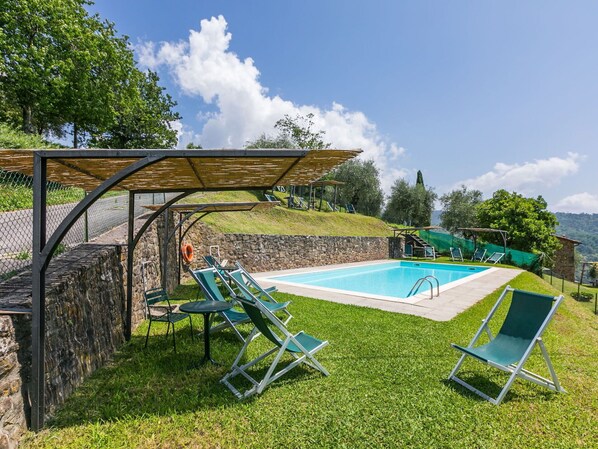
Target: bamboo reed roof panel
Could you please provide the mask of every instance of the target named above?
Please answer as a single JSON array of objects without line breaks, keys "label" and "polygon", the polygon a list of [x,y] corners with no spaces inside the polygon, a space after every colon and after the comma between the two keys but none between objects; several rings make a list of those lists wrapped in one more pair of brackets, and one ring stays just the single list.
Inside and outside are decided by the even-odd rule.
[{"label": "bamboo reed roof panel", "polygon": [[[234,202],[212,203],[177,204],[174,204],[168,208],[172,211],[182,213],[188,213],[196,211],[199,213],[210,212],[230,212],[245,211],[260,210],[272,208],[281,204],[279,201],[275,202],[263,201],[258,202]],[[143,207],[153,211],[156,211],[164,205],[147,205]]]},{"label": "bamboo reed roof panel", "polygon": [[318,179],[338,165],[358,155],[362,150],[339,150],[335,149],[315,150],[269,149],[234,150],[20,150],[0,150],[0,168],[33,176],[33,157],[36,152],[47,159],[47,180],[61,183],[66,186],[78,187],[90,191],[132,164],[148,156],[157,157],[158,161],[123,179],[114,188],[135,191],[168,191],[197,189],[214,190],[266,188],[276,185],[306,185]]}]

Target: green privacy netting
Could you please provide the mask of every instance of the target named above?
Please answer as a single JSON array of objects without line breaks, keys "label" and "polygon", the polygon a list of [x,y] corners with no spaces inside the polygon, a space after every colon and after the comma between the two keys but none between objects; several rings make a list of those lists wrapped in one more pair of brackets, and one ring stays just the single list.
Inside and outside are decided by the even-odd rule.
[{"label": "green privacy netting", "polygon": [[[471,258],[474,251],[474,245],[473,241],[455,236],[445,233],[430,231],[419,231],[420,237],[431,245],[435,247],[437,251],[448,253],[450,247],[457,247],[461,249],[465,258]],[[538,263],[539,255],[512,249],[507,247],[505,258],[500,262],[510,263],[519,267],[528,269],[533,267]],[[503,246],[487,243],[480,243],[478,239],[478,247],[486,248],[486,257],[495,252],[504,252]]]}]

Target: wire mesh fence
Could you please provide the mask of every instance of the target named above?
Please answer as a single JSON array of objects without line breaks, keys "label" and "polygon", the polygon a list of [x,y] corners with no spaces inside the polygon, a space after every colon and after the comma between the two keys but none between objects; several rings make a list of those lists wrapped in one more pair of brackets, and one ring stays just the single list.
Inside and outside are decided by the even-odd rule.
[{"label": "wire mesh fence", "polygon": [[[11,172],[0,169],[0,281],[11,277],[31,265],[32,253],[32,232],[33,226],[32,213],[33,197],[31,177],[20,173]],[[60,253],[89,240],[93,239],[126,222],[128,218],[128,192],[110,192],[94,203],[69,231],[55,252]],[[47,182],[47,233],[49,237],[70,211],[86,194],[82,189],[67,187],[54,182]],[[171,195],[157,194],[141,194],[135,196],[135,217],[148,212],[144,205],[164,203]]]}]

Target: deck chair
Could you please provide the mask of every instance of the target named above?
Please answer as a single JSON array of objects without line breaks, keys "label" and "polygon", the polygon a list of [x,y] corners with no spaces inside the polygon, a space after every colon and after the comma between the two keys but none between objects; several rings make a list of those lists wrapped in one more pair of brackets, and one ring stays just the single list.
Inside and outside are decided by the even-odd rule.
[{"label": "deck chair", "polygon": [[456,248],[450,247],[450,252],[452,261],[459,261],[463,262],[463,256],[460,248]]},{"label": "deck chair", "polygon": [[151,326],[153,322],[157,322],[168,323],[166,338],[168,337],[171,326],[172,326],[172,331],[174,351],[176,353],[175,323],[179,322],[188,318],[191,330],[191,336],[193,340],[193,328],[190,314],[175,311],[175,307],[170,304],[169,298],[165,290],[161,288],[153,288],[155,289],[146,290],[143,295],[146,306],[147,316],[149,323],[145,343],[145,347],[147,347]]},{"label": "deck chair", "polygon": [[233,285],[227,284],[228,287],[231,288],[231,294],[250,300],[256,299],[264,305],[269,310],[273,312],[278,311],[284,312],[287,316],[283,324],[287,324],[292,317],[291,313],[287,309],[289,302],[283,303],[279,303],[271,296],[269,292],[264,289],[243,269],[239,268],[238,270],[232,271],[227,273],[227,276]]},{"label": "deck chair", "polygon": [[426,258],[430,258],[435,260],[436,258],[435,248],[431,246],[425,246],[424,249],[424,257]]},{"label": "deck chair", "polygon": [[277,202],[279,201],[277,197],[273,195],[267,194],[265,194],[265,198],[266,198],[268,202]]},{"label": "deck chair", "polygon": [[497,252],[495,252],[483,261],[485,263],[491,263],[495,264],[499,262],[505,255],[505,253]]},{"label": "deck chair", "polygon": [[[204,255],[203,258],[206,263],[209,267],[214,268],[217,270],[222,274],[229,270],[234,270],[235,268],[230,266],[226,266],[220,263],[214,256],[210,255]],[[228,260],[224,260],[224,262],[228,262]]]},{"label": "deck chair", "polygon": [[335,205],[334,207],[329,201],[325,201],[326,204],[330,211],[334,212],[338,212],[339,210],[339,208]]},{"label": "deck chair", "polygon": [[405,244],[404,251],[404,257],[412,257],[414,256],[413,249],[414,249],[412,244]]},{"label": "deck chair", "polygon": [[486,249],[482,248],[477,248],[474,252],[471,260],[474,261],[476,261],[483,262],[485,254],[486,254]]},{"label": "deck chair", "polygon": [[353,204],[349,203],[347,203],[345,209],[346,207],[346,212],[349,213],[355,214],[356,212],[355,208],[354,208]]},{"label": "deck chair", "polygon": [[[242,271],[244,276],[248,279],[249,282],[247,284],[250,288],[252,283],[253,284],[257,285],[258,284],[240,262],[236,261],[238,262],[235,262],[236,269],[238,269]],[[270,294],[270,293],[274,293],[278,291],[277,287],[276,286],[273,286],[269,287],[263,288],[264,291]]]},{"label": "deck chair", "polygon": [[[449,380],[453,380],[473,392],[496,405],[500,404],[516,378],[522,378],[557,392],[565,392],[560,385],[546,349],[541,337],[563,299],[563,295],[556,297],[519,290],[507,286],[467,347],[462,347],[452,343],[452,346],[463,354],[449,376]],[[456,376],[464,360],[468,356],[501,370],[511,374],[507,382],[497,397],[492,398]],[[539,346],[553,380],[546,379],[523,368],[535,345]],[[499,306],[507,296],[508,292],[512,292],[512,301],[506,317],[497,335],[493,337],[488,325]],[[479,346],[474,346],[484,331],[488,334],[490,342]]]},{"label": "deck chair", "polygon": [[[314,355],[323,348],[328,345],[328,341],[320,340],[302,331],[296,334],[291,334],[280,320],[257,299],[245,299],[251,297],[251,293],[246,289],[246,296],[238,298],[247,314],[251,319],[255,327],[236,358],[230,370],[220,381],[240,400],[262,392],[270,384],[303,362],[327,376],[329,372],[315,359]],[[252,340],[261,334],[274,344],[274,347],[248,362],[240,365],[248,347]],[[261,380],[253,377],[247,370],[261,361],[275,354],[274,360]],[[238,389],[230,381],[240,374],[250,382],[251,386],[243,392]],[[275,372],[284,353],[288,353],[295,359],[280,370]],[[245,289],[244,284],[239,284],[239,289]]]}]

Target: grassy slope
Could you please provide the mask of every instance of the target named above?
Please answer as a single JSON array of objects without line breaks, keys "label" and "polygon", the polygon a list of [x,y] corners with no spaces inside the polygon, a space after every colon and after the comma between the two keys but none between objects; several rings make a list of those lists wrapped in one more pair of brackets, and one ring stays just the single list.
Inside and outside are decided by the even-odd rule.
[{"label": "grassy slope", "polygon": [[[292,301],[291,330],[304,330],[331,342],[317,357],[332,373],[327,379],[307,368],[297,368],[254,399],[239,403],[219,382],[241,345],[228,331],[215,334],[212,343],[213,356],[225,364],[221,367],[192,367],[202,353],[202,342],[190,340],[187,327],[178,329],[178,354],[173,353],[171,343],[164,339],[165,328],[157,329],[147,349],[143,349],[144,326],[137,330],[132,341],[117,354],[113,363],[97,372],[70,398],[47,429],[36,435],[28,434],[22,448],[142,448],[277,447],[294,448],[317,447],[406,447],[431,448],[594,447],[598,404],[598,334],[597,317],[568,297],[544,337],[556,370],[568,394],[556,394],[518,379],[502,406],[496,407],[445,379],[459,356],[449,348],[450,342],[467,343],[498,296],[497,291],[451,321],[443,323],[417,317],[281,294],[276,297]],[[504,382],[505,376],[472,361],[464,366],[463,377],[494,394],[498,391],[494,381]],[[528,272],[511,281],[513,286],[541,292],[556,293],[552,287]],[[529,368],[547,373],[537,352],[530,360]],[[253,343],[252,356],[267,345],[262,337]],[[187,287],[179,291],[193,298],[194,292]]]},{"label": "grassy slope", "polygon": [[[302,235],[364,236],[388,236],[392,234],[387,224],[378,219],[357,214],[350,214],[339,212],[333,212],[306,211],[290,209],[285,206],[280,206],[272,209],[253,212],[242,212],[216,213],[208,215],[203,221],[225,233],[232,233]],[[189,203],[251,201],[264,201],[261,197],[250,192],[218,192],[216,193],[204,193],[192,196],[184,201]],[[283,200],[285,195],[277,192],[279,198]]]}]

